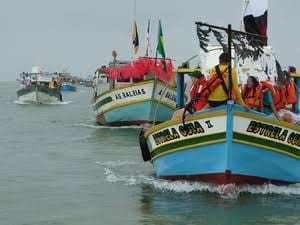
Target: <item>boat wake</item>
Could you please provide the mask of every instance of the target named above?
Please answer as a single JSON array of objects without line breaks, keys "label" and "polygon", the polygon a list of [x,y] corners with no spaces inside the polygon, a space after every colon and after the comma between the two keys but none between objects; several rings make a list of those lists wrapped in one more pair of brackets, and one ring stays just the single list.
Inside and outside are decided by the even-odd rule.
[{"label": "boat wake", "polygon": [[58,102],[48,103],[44,103],[40,104],[32,102],[33,103],[17,100],[14,101],[15,104],[24,105],[67,105],[71,103],[72,103],[72,101]]},{"label": "boat wake", "polygon": [[200,182],[178,181],[171,181],[160,179],[154,176],[150,175],[141,174],[127,175],[122,175],[121,172],[116,172],[117,170],[120,171],[120,167],[134,164],[138,163],[130,162],[123,162],[119,161],[117,162],[97,163],[104,167],[105,178],[107,182],[116,183],[120,183],[126,185],[149,185],[158,190],[164,192],[176,192],[180,193],[203,192],[207,192],[217,194],[222,198],[227,199],[234,199],[238,198],[241,194],[256,194],[269,195],[273,194],[284,195],[300,195],[300,183],[291,185],[279,186],[274,185],[270,184],[260,185],[244,185],[238,186],[233,184],[221,185],[217,185],[209,183]]},{"label": "boat wake", "polygon": [[97,125],[94,123],[95,124],[83,123],[77,123],[79,124],[75,124],[74,126],[85,127],[95,129],[141,129],[142,127],[143,126],[138,126],[134,125],[130,126],[107,126]]},{"label": "boat wake", "polygon": [[15,100],[14,103],[20,105],[29,105],[32,103],[24,102],[19,100]]},{"label": "boat wake", "polygon": [[139,164],[138,162],[128,161],[123,161],[117,160],[119,161],[113,161],[101,162],[97,162],[95,163],[105,167],[118,167],[128,165],[135,165]]},{"label": "boat wake", "polygon": [[65,101],[61,102],[56,102],[44,104],[47,105],[67,105],[73,102],[71,101]]}]

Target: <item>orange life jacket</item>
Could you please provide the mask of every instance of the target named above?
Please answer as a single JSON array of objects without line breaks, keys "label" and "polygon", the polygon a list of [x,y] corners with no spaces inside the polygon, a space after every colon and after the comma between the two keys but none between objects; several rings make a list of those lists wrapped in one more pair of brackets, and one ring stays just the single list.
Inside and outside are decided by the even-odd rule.
[{"label": "orange life jacket", "polygon": [[204,76],[199,78],[198,78],[194,81],[190,91],[190,95],[191,99],[195,99],[198,94],[200,93],[203,88],[203,86],[206,82],[206,78]]},{"label": "orange life jacket", "polygon": [[286,107],[287,103],[286,94],[286,88],[284,87],[281,89],[280,89],[276,86],[270,82],[266,81],[262,81],[263,89],[266,90],[266,89],[270,90],[272,94],[273,102],[277,111]]},{"label": "orange life jacket", "polygon": [[297,101],[296,87],[294,81],[290,80],[288,84],[286,84],[286,94],[287,104],[295,104]]},{"label": "orange life jacket", "polygon": [[206,106],[208,98],[208,97],[212,91],[214,91],[223,81],[219,78],[217,74],[213,74],[208,80],[203,80],[199,81],[198,86],[195,85],[195,88],[192,87],[191,92],[192,101],[194,101],[193,106],[196,112],[202,109]]},{"label": "orange life jacket", "polygon": [[260,83],[256,88],[252,88],[247,90],[247,86],[246,85],[243,87],[242,94],[243,99],[245,104],[251,108],[254,108],[260,110],[262,109],[262,86]]}]

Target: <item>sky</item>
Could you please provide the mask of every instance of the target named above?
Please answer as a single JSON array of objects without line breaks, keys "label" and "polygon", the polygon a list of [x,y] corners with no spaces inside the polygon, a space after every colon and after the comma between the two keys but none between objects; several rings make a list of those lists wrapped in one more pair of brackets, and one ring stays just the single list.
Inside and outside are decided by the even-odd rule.
[{"label": "sky", "polygon": [[[243,0],[150,0],[136,0],[136,12],[133,0],[24,0],[0,0],[0,80],[15,80],[21,72],[30,72],[32,66],[40,66],[45,70],[50,72],[59,71],[67,71],[79,76],[86,77],[93,74],[97,67],[108,63],[111,59],[111,51],[116,49],[119,59],[132,59],[131,28],[133,21],[137,21],[140,38],[140,55],[144,55],[145,35],[148,19],[151,18],[151,34],[152,48],[156,46],[158,19],[162,21],[167,55],[176,60],[176,65],[199,52],[199,45],[196,33],[195,21],[201,21],[224,26],[230,23],[235,29],[239,29],[243,12]],[[300,69],[300,48],[298,44],[300,32],[298,25],[300,18],[299,10],[300,6],[300,0],[269,0],[269,25],[268,29],[269,43],[273,48],[279,60],[283,66],[294,65]]]}]

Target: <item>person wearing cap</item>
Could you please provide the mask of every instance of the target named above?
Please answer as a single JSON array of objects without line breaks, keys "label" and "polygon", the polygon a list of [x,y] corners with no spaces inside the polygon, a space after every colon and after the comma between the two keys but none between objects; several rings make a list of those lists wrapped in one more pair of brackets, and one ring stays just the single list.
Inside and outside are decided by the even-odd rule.
[{"label": "person wearing cap", "polygon": [[[219,57],[219,65],[215,66],[210,72],[208,79],[212,77],[217,75],[222,81],[209,95],[208,98],[208,103],[210,107],[215,107],[226,104],[228,99],[229,99],[229,70],[228,72],[229,55],[226,53],[222,53]],[[242,98],[240,90],[238,83],[238,79],[237,72],[235,68],[232,68],[232,91],[231,96],[233,96],[237,103],[247,108],[248,108],[245,104]]]}]

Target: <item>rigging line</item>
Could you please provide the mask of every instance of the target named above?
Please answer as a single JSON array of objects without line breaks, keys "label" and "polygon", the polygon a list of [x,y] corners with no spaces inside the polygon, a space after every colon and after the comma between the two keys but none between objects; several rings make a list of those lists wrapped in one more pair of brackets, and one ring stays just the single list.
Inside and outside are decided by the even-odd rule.
[{"label": "rigging line", "polygon": [[134,20],[136,20],[136,0],[134,0],[134,10],[133,14],[134,12],[133,17],[134,15]]},{"label": "rigging line", "polygon": [[244,21],[243,20],[245,19],[243,19],[245,15],[247,9],[250,3],[250,0],[245,0],[244,2],[244,6],[243,10],[242,14],[243,12],[240,26],[240,31],[244,31],[243,26],[244,28]]},{"label": "rigging line", "polygon": [[160,103],[162,99],[162,98],[164,95],[168,87],[167,85],[166,85],[163,90],[159,99],[156,103],[155,110],[154,110],[153,125],[155,125],[157,113],[158,111],[158,106]]}]

